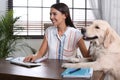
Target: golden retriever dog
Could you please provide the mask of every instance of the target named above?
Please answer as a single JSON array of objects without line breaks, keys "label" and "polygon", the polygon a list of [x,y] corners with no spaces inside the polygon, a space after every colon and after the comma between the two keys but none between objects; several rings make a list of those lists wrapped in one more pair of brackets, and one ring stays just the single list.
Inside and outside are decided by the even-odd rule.
[{"label": "golden retriever dog", "polygon": [[[110,78],[107,80],[120,80],[120,38],[118,34],[114,31],[108,23],[109,22],[107,22],[103,20],[96,20],[89,26],[81,29],[81,31],[83,35],[83,39],[86,40],[90,41],[90,46],[89,50],[91,57],[92,58],[79,58],[81,59],[75,58],[71,58],[70,61],[75,63],[64,63],[63,62],[62,67],[67,68],[76,68],[89,67],[93,68],[94,72],[96,70],[104,71],[105,73],[105,74],[109,75]],[[92,59],[92,61],[88,61],[91,59]]]}]

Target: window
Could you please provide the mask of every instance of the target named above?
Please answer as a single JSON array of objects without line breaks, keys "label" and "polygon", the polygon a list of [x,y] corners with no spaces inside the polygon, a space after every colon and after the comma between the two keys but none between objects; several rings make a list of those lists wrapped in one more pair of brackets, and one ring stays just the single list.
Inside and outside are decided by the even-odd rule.
[{"label": "window", "polygon": [[70,11],[71,17],[73,21],[77,28],[80,28],[81,26],[85,26],[86,21],[89,22],[94,19],[94,18],[91,7],[90,6],[89,1],[91,0],[9,0],[9,9],[13,9],[14,11],[14,17],[19,16],[20,16],[19,22],[15,23],[24,28],[24,30],[19,32],[21,33],[17,35],[19,35],[28,37],[37,38],[43,38],[44,32],[44,24],[48,24],[51,23],[49,14],[50,12],[50,6],[55,3],[59,2],[63,2],[63,3],[67,4],[70,9]]}]

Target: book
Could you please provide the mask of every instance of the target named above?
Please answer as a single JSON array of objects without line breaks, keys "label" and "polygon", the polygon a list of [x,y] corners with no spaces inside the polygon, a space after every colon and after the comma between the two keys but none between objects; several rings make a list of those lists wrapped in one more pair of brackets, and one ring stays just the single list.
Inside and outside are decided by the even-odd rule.
[{"label": "book", "polygon": [[91,78],[93,74],[93,69],[91,68],[69,68],[65,69],[65,71],[61,73],[62,77],[75,78]]},{"label": "book", "polygon": [[42,64],[40,62],[48,58],[45,57],[38,59],[34,62],[23,62],[23,61],[25,57],[17,57],[12,59],[11,58],[10,63],[18,65],[27,67],[31,67],[40,66]]}]

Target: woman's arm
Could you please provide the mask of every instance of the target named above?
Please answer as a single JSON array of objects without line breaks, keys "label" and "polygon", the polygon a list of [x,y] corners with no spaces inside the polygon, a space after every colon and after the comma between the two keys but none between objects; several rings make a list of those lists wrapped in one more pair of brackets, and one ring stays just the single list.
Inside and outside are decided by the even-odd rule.
[{"label": "woman's arm", "polygon": [[24,59],[25,62],[33,62],[37,59],[45,55],[46,51],[47,51],[48,45],[46,37],[44,37],[42,44],[38,52],[34,55],[29,56]]},{"label": "woman's arm", "polygon": [[86,47],[84,40],[81,38],[78,42],[78,46],[84,58],[85,57],[90,57],[89,53]]},{"label": "woman's arm", "polygon": [[36,54],[39,58],[40,57],[44,56],[48,48],[48,45],[46,37],[44,37],[42,44],[39,50]]}]

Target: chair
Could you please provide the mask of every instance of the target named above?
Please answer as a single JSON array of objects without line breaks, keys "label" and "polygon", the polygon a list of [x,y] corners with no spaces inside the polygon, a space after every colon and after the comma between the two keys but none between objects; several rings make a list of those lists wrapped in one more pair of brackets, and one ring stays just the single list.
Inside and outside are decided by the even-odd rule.
[{"label": "chair", "polygon": [[49,27],[54,25],[51,23],[44,23],[44,31]]}]

